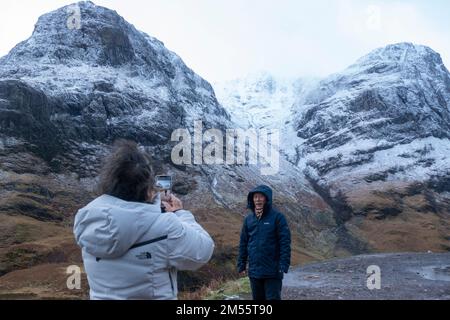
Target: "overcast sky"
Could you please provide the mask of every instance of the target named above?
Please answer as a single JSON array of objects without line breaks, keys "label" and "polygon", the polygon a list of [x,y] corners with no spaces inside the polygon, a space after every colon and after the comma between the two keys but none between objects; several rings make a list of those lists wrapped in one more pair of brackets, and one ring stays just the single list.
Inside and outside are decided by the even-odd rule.
[{"label": "overcast sky", "polygon": [[[180,55],[187,65],[210,82],[232,79],[260,71],[267,71],[279,76],[293,77],[298,76],[323,76],[342,70],[361,56],[378,47],[397,42],[411,42],[428,45],[441,54],[447,67],[450,68],[450,1],[446,0],[313,0],[306,1],[298,0],[98,0],[93,3],[113,9],[138,28],[164,42],[166,47]],[[62,0],[6,0],[0,2],[0,56],[5,55],[14,45],[30,36],[37,18],[42,14],[74,2]]]}]

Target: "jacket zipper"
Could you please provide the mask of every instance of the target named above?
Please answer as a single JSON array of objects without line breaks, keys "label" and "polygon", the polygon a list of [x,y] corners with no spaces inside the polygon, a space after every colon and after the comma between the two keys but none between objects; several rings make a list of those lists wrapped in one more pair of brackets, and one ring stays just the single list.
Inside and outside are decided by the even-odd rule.
[{"label": "jacket zipper", "polygon": [[135,244],[131,247],[130,248],[129,250],[143,246],[153,243],[158,242],[164,240],[168,238],[168,235],[164,235],[166,236],[163,236],[153,239],[143,242]]},{"label": "jacket zipper", "polygon": [[169,272],[169,276],[172,292],[173,296],[174,294],[174,286],[172,277],[171,273],[171,269],[169,269],[168,274]]}]

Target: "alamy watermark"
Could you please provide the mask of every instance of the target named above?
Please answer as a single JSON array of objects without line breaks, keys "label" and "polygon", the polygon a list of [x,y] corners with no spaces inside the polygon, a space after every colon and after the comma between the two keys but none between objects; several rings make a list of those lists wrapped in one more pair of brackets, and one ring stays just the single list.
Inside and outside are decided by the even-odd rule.
[{"label": "alamy watermark", "polygon": [[381,288],[381,269],[378,265],[372,265],[367,268],[367,288],[370,290],[376,290],[374,289],[380,290]]},{"label": "alamy watermark", "polygon": [[67,12],[69,16],[66,23],[68,29],[72,30],[76,30],[81,29],[81,10],[78,4],[75,4],[68,7],[67,8]]},{"label": "alamy watermark", "polygon": [[72,265],[68,267],[67,266],[66,273],[67,274],[71,275],[67,278],[66,285],[69,290],[80,290],[81,288],[81,268],[76,265]]},{"label": "alamy watermark", "polygon": [[376,31],[380,31],[382,27],[382,20],[381,9],[379,6],[375,5],[369,5],[366,10],[367,14],[366,26],[368,30]]},{"label": "alamy watermark", "polygon": [[172,162],[177,165],[200,165],[204,164],[209,165],[255,165],[259,166],[261,175],[274,175],[279,172],[280,154],[279,150],[280,138],[279,130],[273,129],[228,129],[224,131],[217,129],[209,129],[203,132],[203,125],[202,121],[194,121],[193,137],[188,129],[178,129],[174,130],[171,136],[171,141],[179,143],[172,149],[171,156]]}]

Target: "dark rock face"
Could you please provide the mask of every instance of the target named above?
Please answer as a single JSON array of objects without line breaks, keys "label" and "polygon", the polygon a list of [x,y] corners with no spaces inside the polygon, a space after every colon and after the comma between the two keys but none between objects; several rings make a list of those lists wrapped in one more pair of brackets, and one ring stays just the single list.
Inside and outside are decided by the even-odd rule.
[{"label": "dark rock face", "polygon": [[101,29],[99,33],[102,44],[104,48],[102,55],[99,62],[106,64],[109,64],[113,66],[118,66],[124,64],[130,60],[134,58],[134,53],[133,48],[130,41],[128,37],[121,29],[115,28],[106,27]]},{"label": "dark rock face", "polygon": [[56,103],[53,99],[49,98],[42,92],[31,87],[25,83],[18,80],[0,80],[0,127],[1,133],[7,136],[15,136],[30,142],[33,151],[42,158],[49,160],[54,157],[60,145],[59,137],[57,135],[57,128],[50,118],[56,107]]},{"label": "dark rock face", "polygon": [[191,180],[193,181],[179,181],[175,183],[174,184],[172,190],[174,192],[177,194],[182,195],[186,195],[193,191],[196,187],[196,183],[195,180]]},{"label": "dark rock face", "polygon": [[166,49],[161,42],[137,30],[114,11],[96,6],[90,2],[81,2],[77,4],[81,14],[80,29],[69,29],[66,21],[72,16],[68,6],[41,16],[31,38],[19,44],[5,57],[0,60],[0,135],[5,138],[12,137],[23,140],[30,145],[30,151],[48,161],[53,171],[65,170],[85,176],[93,176],[98,166],[96,154],[103,155],[105,147],[118,138],[133,139],[152,149],[156,159],[166,159],[170,154],[170,137],[174,129],[192,127],[195,119],[203,120],[205,126],[224,128],[229,121],[229,116],[218,103],[210,85],[186,66],[178,56]]}]

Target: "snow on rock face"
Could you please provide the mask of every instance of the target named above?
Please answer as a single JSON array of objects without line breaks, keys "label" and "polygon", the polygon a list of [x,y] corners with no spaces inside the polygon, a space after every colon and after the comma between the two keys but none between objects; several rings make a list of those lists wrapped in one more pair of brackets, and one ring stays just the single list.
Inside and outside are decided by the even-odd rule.
[{"label": "snow on rock face", "polygon": [[336,140],[339,135],[342,141],[364,134],[374,138],[384,137],[392,141],[398,141],[408,135],[412,138],[419,136],[425,137],[431,135],[439,137],[448,137],[450,121],[448,100],[450,96],[450,77],[438,54],[428,48],[409,44],[400,44],[376,50],[342,73],[333,75],[322,81],[317,89],[310,92],[301,108],[301,112],[295,124],[300,137],[310,140],[306,143],[314,150],[333,147],[342,143]]},{"label": "snow on rock face", "polygon": [[[294,123],[298,136],[305,140],[297,148],[297,164],[301,167],[311,169],[316,174],[329,180],[338,179],[365,170],[366,174],[383,171],[392,179],[424,180],[439,171],[445,175],[450,168],[450,160],[444,151],[450,147],[450,74],[443,64],[439,54],[427,47],[403,43],[375,50],[341,73],[335,74],[321,81],[317,88],[308,93],[303,104],[297,106]],[[408,163],[409,173],[392,170],[405,165],[405,154],[414,159],[416,164]],[[428,156],[435,156],[434,160],[424,161],[423,154],[415,151],[430,147],[433,151]],[[385,157],[388,152],[391,156]]]},{"label": "snow on rock face", "polygon": [[447,176],[450,169],[450,160],[447,152],[450,147],[450,75],[438,53],[427,47],[408,43],[399,43],[375,50],[362,58],[345,70],[321,80],[305,80],[283,81],[265,73],[214,86],[221,104],[229,111],[233,120],[243,127],[276,128],[281,130],[281,147],[286,158],[301,169],[311,178],[331,185],[339,181],[351,184],[380,179],[384,181],[394,180],[423,181],[438,176]]},{"label": "snow on rock face", "polygon": [[238,127],[246,129],[250,128],[271,130],[276,129],[280,131],[280,148],[289,160],[295,159],[296,155],[296,151],[292,146],[302,143],[303,139],[299,138],[292,124],[293,105],[302,104],[306,96],[318,83],[320,79],[312,78],[298,78],[294,79],[277,77],[267,72],[258,72],[245,77],[221,83],[214,83],[213,86],[219,101],[230,114],[232,120]]},{"label": "snow on rock face", "polygon": [[277,77],[265,72],[251,74],[244,78],[213,84],[217,96],[222,105],[230,112],[233,122],[242,128],[256,128],[281,129],[290,116],[291,108],[294,102],[301,101],[302,96],[318,81],[315,79],[293,79]]},{"label": "snow on rock face", "polygon": [[[80,28],[68,28],[67,22],[73,13],[73,5],[64,7],[40,17],[30,38],[20,43],[6,56],[0,59],[0,135],[4,138],[12,136],[25,140],[36,146],[35,151],[45,159],[56,159],[59,153],[77,149],[81,154],[92,153],[83,149],[81,145],[89,145],[94,149],[110,143],[117,138],[130,138],[152,147],[166,158],[171,134],[176,128],[192,128],[194,120],[203,120],[205,127],[221,128],[229,126],[229,116],[218,103],[211,85],[188,68],[176,54],[166,49],[162,42],[137,30],[114,11],[95,5],[91,2],[80,2],[75,4],[81,10]],[[61,166],[70,165],[71,161],[62,158]]]}]

